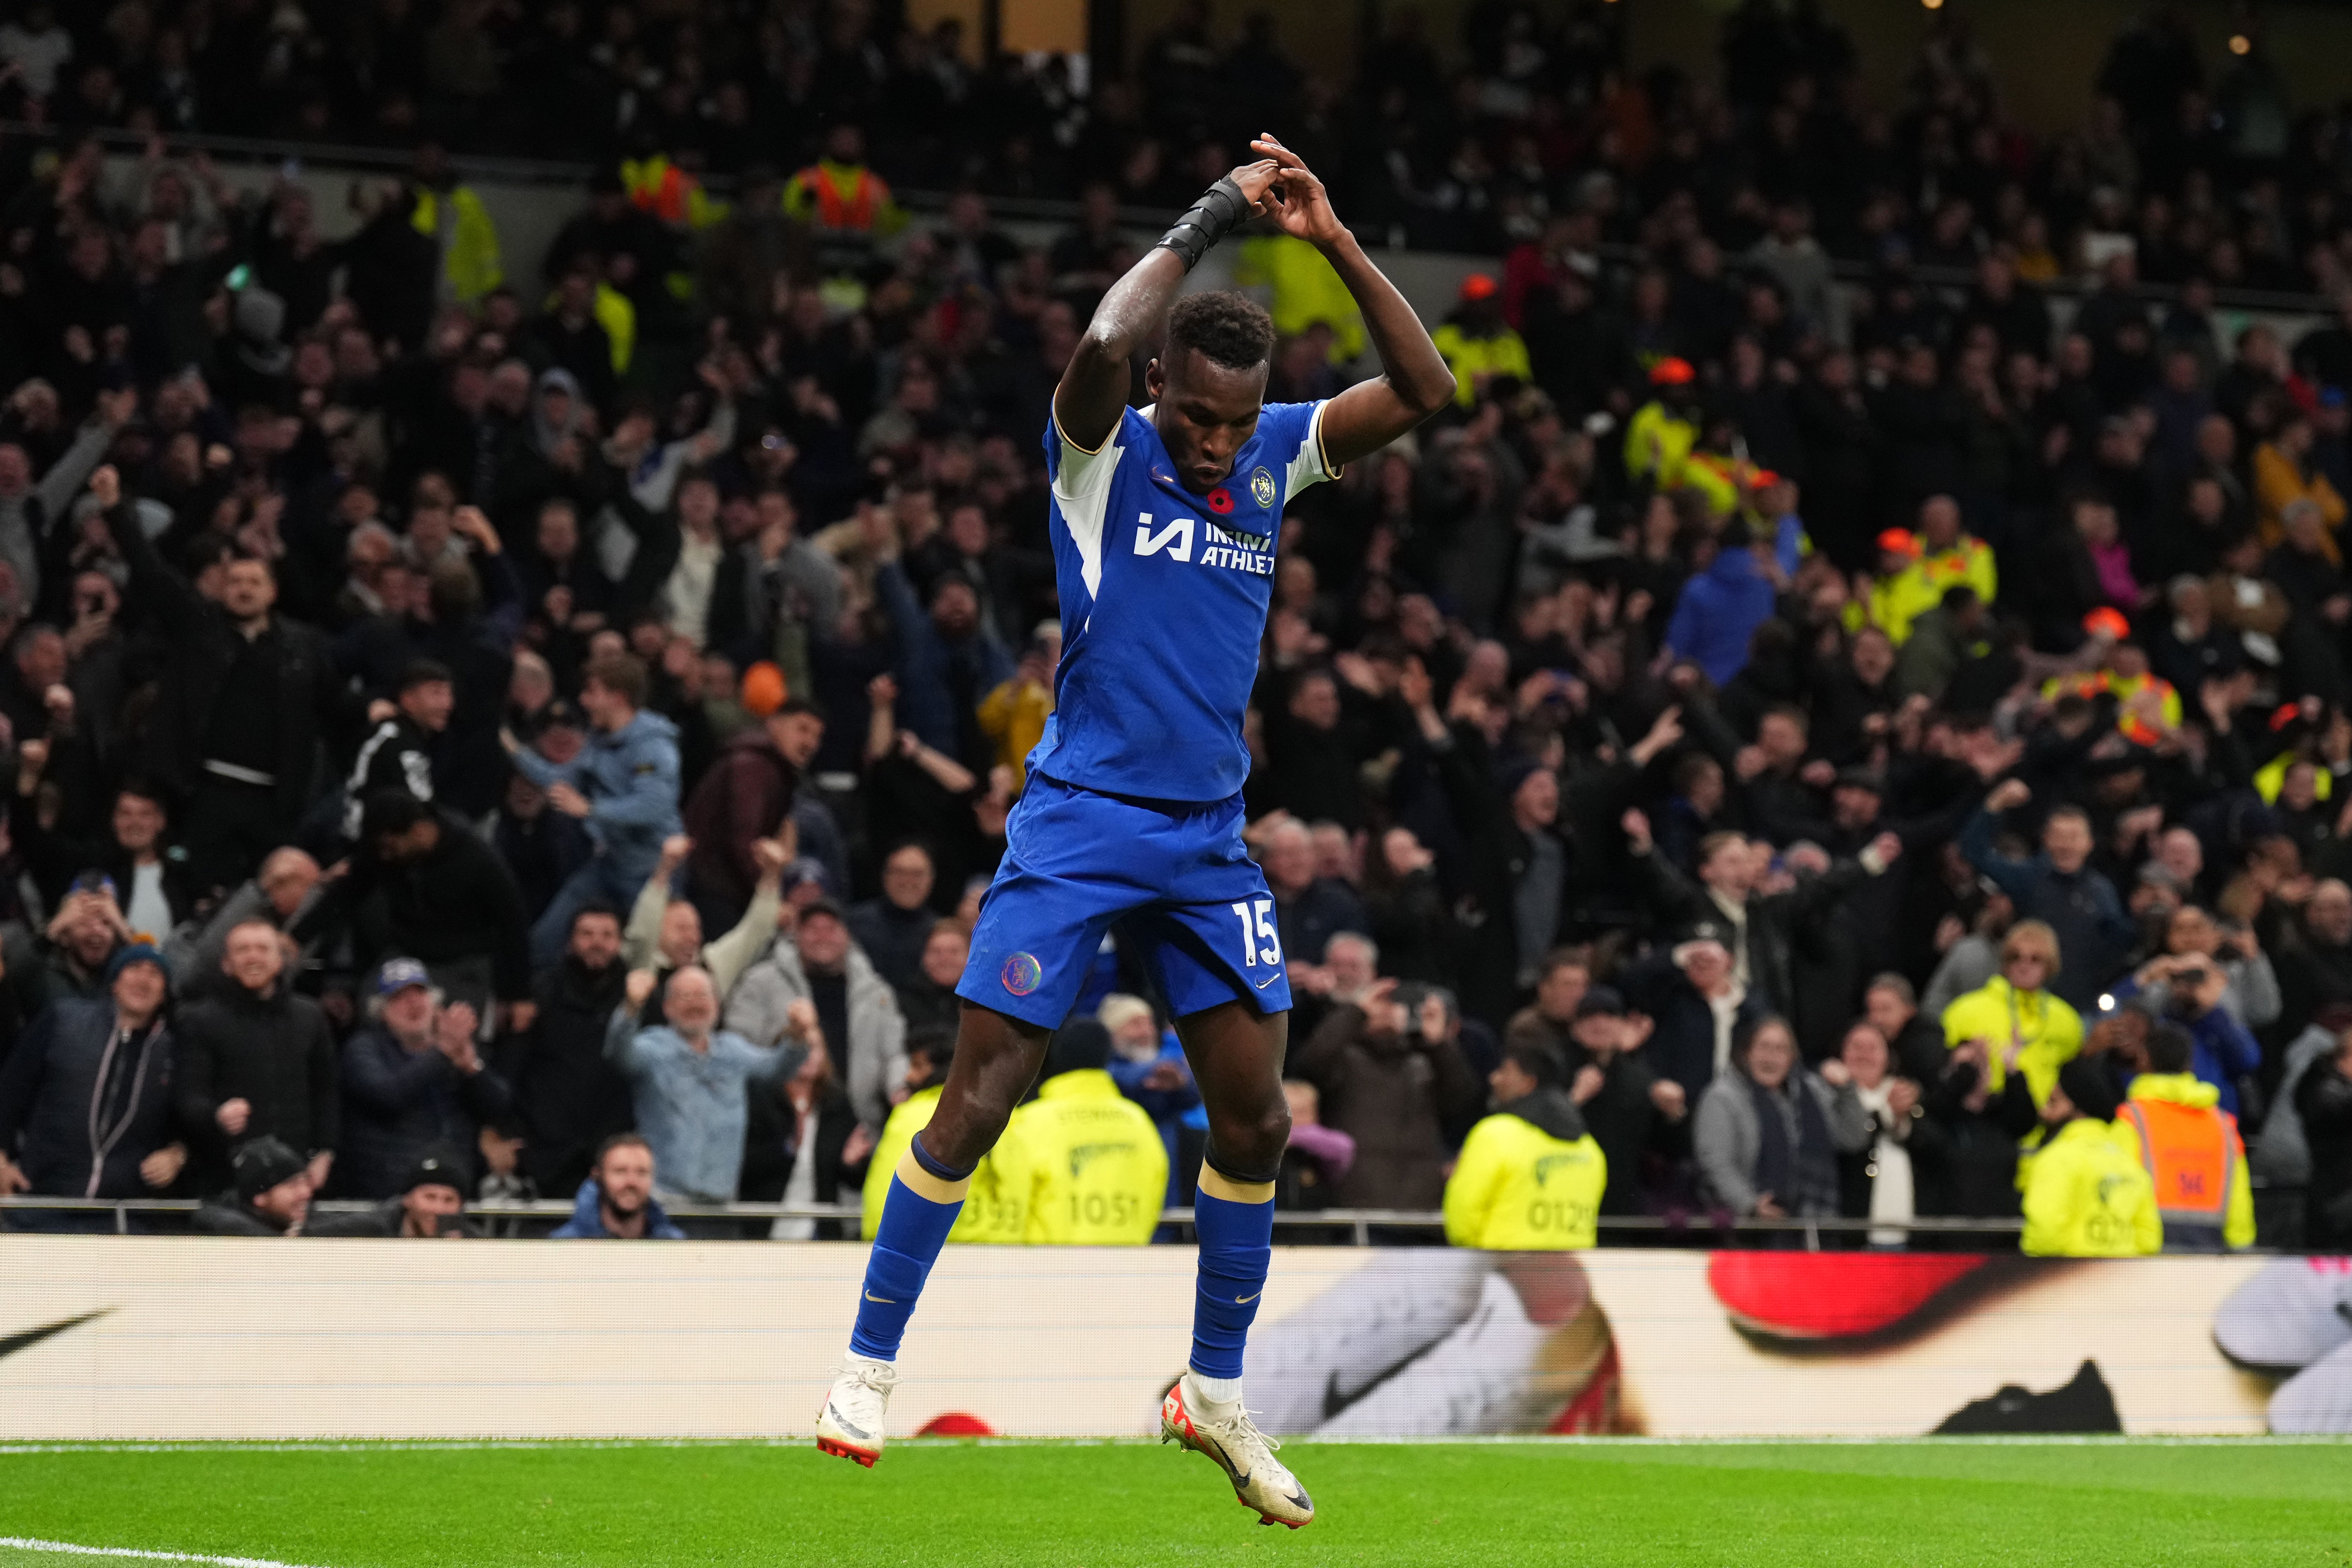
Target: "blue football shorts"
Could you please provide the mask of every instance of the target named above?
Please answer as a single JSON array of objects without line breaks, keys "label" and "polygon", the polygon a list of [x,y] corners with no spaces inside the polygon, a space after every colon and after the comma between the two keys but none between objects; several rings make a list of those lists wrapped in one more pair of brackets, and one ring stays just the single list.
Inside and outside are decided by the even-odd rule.
[{"label": "blue football shorts", "polygon": [[1243,844],[1244,807],[1240,795],[1212,803],[1147,802],[1089,791],[1034,773],[1007,822],[1008,849],[983,900],[959,996],[1048,1029],[1065,1022],[1108,927],[1119,921],[1122,940],[1136,945],[1179,1018],[1240,998],[1266,1015],[1292,1007],[1270,889]]}]

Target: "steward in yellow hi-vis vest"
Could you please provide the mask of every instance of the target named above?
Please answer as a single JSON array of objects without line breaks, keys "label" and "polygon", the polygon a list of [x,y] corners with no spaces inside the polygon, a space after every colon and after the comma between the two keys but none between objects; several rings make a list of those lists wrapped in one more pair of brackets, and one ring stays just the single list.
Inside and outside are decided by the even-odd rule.
[{"label": "steward in yellow hi-vis vest", "polygon": [[[1027,1158],[1016,1125],[979,1162],[949,1240],[961,1243],[1018,1245],[1024,1241],[1029,1176]],[[941,1091],[936,1085],[918,1091],[893,1109],[871,1158],[862,1198],[864,1237],[875,1237],[892,1177],[916,1135],[933,1118]]]},{"label": "steward in yellow hi-vis vest", "polygon": [[1107,1070],[1090,1065],[1058,1073],[1040,1084],[1037,1100],[1015,1110],[1009,1135],[1022,1142],[1027,1154],[1026,1241],[1048,1245],[1140,1245],[1150,1241],[1167,1194],[1168,1156],[1158,1128],[1140,1107],[1124,1097]]},{"label": "steward in yellow hi-vis vest", "polygon": [[2162,1250],[2163,1230],[2154,1187],[2137,1158],[2108,1119],[2119,1106],[2102,1063],[2094,1058],[2077,1058],[2062,1068],[2044,1112],[2044,1122],[2063,1121],[2039,1151],[2024,1190],[2022,1249],[2027,1255],[2084,1258],[2151,1255]]},{"label": "steward in yellow hi-vis vest", "polygon": [[1597,1216],[1607,1176],[1606,1160],[1563,1084],[1567,1064],[1548,1047],[1532,1043],[1510,1047],[1490,1078],[1498,1108],[1471,1129],[1445,1189],[1444,1205],[1446,1238],[1454,1246],[1494,1250],[1586,1249],[1597,1244]]}]

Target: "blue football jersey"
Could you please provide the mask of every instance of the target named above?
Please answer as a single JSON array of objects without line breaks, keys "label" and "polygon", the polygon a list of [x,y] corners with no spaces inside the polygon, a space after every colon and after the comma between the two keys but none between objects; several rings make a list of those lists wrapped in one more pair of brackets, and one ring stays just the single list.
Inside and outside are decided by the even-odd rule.
[{"label": "blue football jersey", "polygon": [[1272,592],[1278,530],[1287,498],[1336,474],[1321,451],[1321,403],[1267,405],[1226,480],[1203,497],[1183,488],[1148,412],[1129,408],[1098,451],[1080,449],[1050,421],[1045,436],[1064,646],[1055,678],[1056,707],[1026,765],[1068,784],[1115,795],[1191,802],[1223,800],[1241,790],[1251,763],[1242,731]]}]

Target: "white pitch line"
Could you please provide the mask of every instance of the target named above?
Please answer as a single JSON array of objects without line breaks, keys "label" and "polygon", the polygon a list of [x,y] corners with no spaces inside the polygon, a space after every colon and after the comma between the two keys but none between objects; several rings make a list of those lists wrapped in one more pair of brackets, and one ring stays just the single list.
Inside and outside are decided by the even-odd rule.
[{"label": "white pitch line", "polygon": [[118,1549],[22,1537],[0,1537],[0,1548],[42,1553],[117,1559],[129,1559],[215,1565],[219,1568],[303,1568],[271,1559],[123,1548]]}]

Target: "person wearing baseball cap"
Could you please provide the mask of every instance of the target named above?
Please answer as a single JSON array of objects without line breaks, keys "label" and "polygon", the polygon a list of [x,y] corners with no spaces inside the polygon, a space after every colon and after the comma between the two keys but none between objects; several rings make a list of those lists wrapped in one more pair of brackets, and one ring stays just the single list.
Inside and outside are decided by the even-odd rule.
[{"label": "person wearing baseball cap", "polygon": [[1487,384],[1503,376],[1528,384],[1534,377],[1526,343],[1503,315],[1500,285],[1493,275],[1475,271],[1462,280],[1457,309],[1432,335],[1432,341],[1456,379],[1456,402],[1465,409],[1475,406]]},{"label": "person wearing baseball cap", "polygon": [[476,1042],[477,1014],[465,1001],[445,1003],[421,961],[395,956],[380,965],[368,1004],[369,1022],[342,1044],[340,1060],[347,1100],[343,1156],[344,1190],[362,1197],[387,1200],[406,1191],[401,1184],[428,1152],[441,1152],[467,1191],[475,1176],[471,1162],[446,1152],[477,1149],[483,1126],[499,1124],[512,1116],[512,1096],[503,1077],[483,1061]]}]

